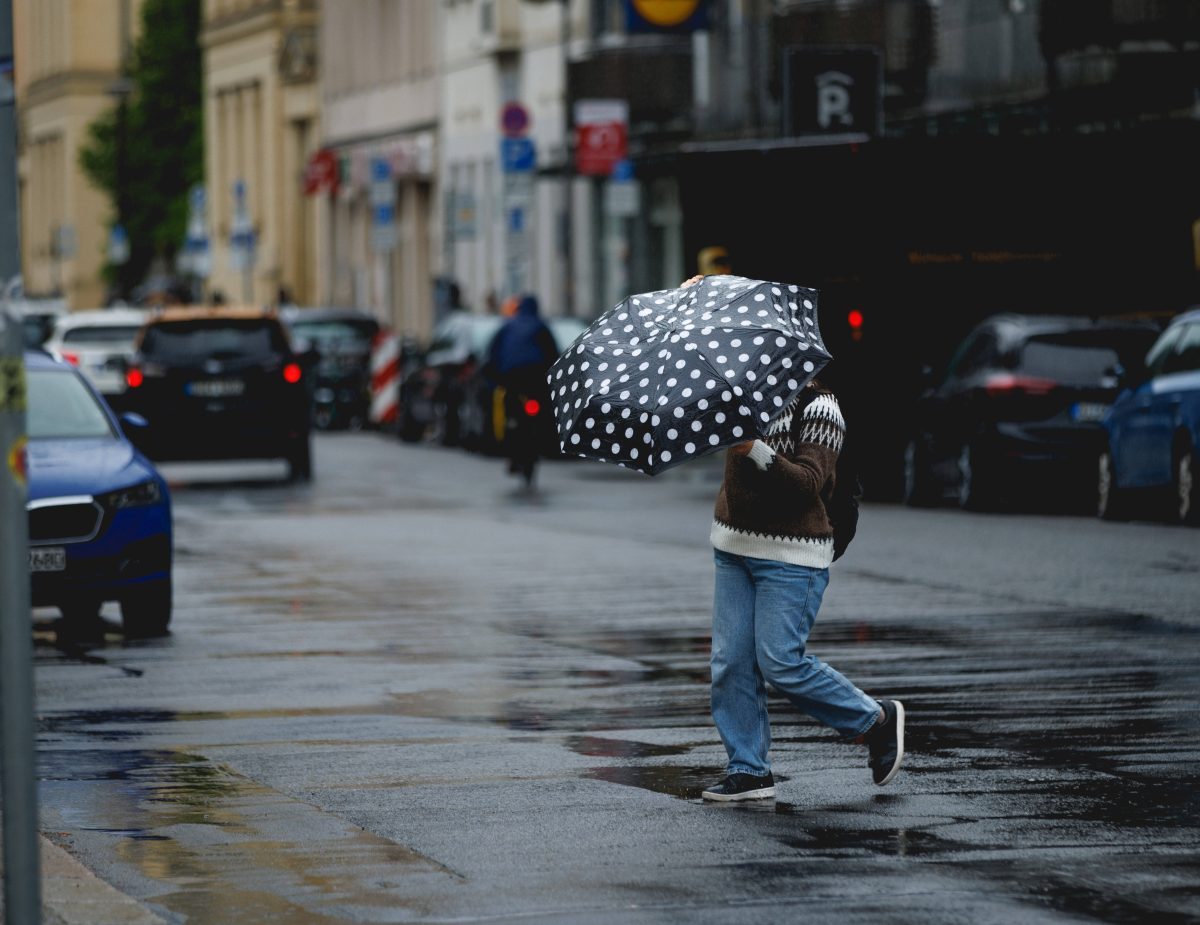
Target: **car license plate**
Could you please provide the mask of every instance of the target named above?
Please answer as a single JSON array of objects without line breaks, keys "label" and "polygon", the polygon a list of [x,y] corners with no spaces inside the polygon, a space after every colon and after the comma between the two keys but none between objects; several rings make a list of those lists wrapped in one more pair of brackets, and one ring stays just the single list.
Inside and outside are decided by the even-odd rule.
[{"label": "car license plate", "polygon": [[31,547],[28,552],[29,568],[31,572],[49,572],[64,571],[66,567],[66,555],[64,547]]},{"label": "car license plate", "polygon": [[1102,420],[1109,409],[1109,405],[1101,403],[1087,402],[1081,402],[1075,404],[1072,409],[1072,419],[1078,422],[1096,422]]},{"label": "car license plate", "polygon": [[243,380],[208,380],[191,382],[186,386],[186,390],[189,395],[200,397],[220,397],[237,396],[243,394],[245,386]]}]

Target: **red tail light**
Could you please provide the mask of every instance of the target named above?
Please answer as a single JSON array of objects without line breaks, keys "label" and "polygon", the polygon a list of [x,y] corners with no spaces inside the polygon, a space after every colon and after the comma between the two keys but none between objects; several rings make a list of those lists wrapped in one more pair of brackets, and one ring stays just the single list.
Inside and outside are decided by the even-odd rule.
[{"label": "red tail light", "polygon": [[126,370],[125,377],[126,384],[130,388],[138,388],[144,383],[144,375],[140,369],[134,367]]},{"label": "red tail light", "polygon": [[72,365],[77,366],[79,365],[79,356],[77,353],[66,351],[62,351],[61,354],[63,360]]},{"label": "red tail light", "polygon": [[1050,393],[1058,385],[1056,381],[1043,378],[1002,373],[990,376],[985,382],[985,389],[988,395],[993,396],[1012,394],[1045,395]]},{"label": "red tail light", "polygon": [[299,364],[293,363],[289,363],[283,367],[283,377],[286,382],[294,384],[299,382],[302,377],[302,370]]},{"label": "red tail light", "polygon": [[527,416],[534,417],[540,413],[540,403],[534,399],[527,399],[524,404],[524,411]]}]

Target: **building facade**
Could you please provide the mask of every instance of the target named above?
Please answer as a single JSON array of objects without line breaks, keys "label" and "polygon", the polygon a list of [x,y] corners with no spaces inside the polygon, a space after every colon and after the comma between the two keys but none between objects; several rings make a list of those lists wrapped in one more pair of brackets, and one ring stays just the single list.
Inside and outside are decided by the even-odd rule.
[{"label": "building facade", "polygon": [[[442,201],[443,224],[440,245],[443,272],[460,284],[466,304],[481,307],[526,292],[538,295],[546,314],[590,313],[592,288],[586,247],[571,246],[590,239],[583,185],[573,181],[567,168],[570,151],[564,80],[568,46],[586,33],[589,6],[584,1],[526,3],[521,0],[445,0],[441,36],[443,85],[440,104]],[[568,204],[567,189],[574,184],[574,199]]]},{"label": "building facade", "polygon": [[434,279],[439,269],[435,243],[439,224],[437,182],[440,3],[399,0],[325,0],[322,9],[320,101],[323,109],[321,148],[310,162],[309,194],[318,214],[320,298],[323,303],[370,311],[398,332],[417,337],[428,337],[434,318]]},{"label": "building facade", "polygon": [[25,292],[31,296],[63,296],[72,309],[95,308],[105,304],[106,289],[101,272],[106,256],[107,230],[114,208],[108,197],[91,183],[79,165],[79,153],[87,139],[88,125],[116,103],[123,57],[136,38],[141,0],[97,4],[81,0],[15,0],[13,5],[16,96],[18,105],[18,167],[21,225],[21,265]]},{"label": "building facade", "polygon": [[305,305],[318,298],[318,216],[315,204],[303,194],[305,167],[319,145],[318,42],[319,4],[314,0],[206,0],[203,16],[206,220],[211,243],[212,262],[208,285],[210,293],[219,291],[227,300],[272,305],[286,298]]}]

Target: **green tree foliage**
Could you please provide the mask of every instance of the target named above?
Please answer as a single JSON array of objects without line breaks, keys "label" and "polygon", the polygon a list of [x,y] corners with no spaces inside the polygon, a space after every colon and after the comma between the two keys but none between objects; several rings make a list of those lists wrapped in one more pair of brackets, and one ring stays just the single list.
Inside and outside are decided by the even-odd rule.
[{"label": "green tree foliage", "polygon": [[130,241],[130,258],[122,267],[105,267],[106,277],[126,293],[145,277],[154,257],[161,256],[170,263],[182,243],[186,228],[189,188],[203,180],[202,61],[199,41],[201,0],[145,0],[141,10],[142,28],[126,72],[133,90],[126,101],[123,133],[118,105],[89,125],[89,137],[80,154],[81,165],[91,180],[113,198],[115,222],[121,215]]}]

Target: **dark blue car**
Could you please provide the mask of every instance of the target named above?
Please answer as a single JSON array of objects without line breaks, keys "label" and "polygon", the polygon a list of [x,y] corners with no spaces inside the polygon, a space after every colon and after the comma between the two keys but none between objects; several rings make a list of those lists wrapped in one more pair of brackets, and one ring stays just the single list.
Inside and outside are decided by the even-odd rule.
[{"label": "dark blue car", "polygon": [[1098,514],[1107,519],[1120,519],[1144,512],[1162,515],[1171,522],[1200,524],[1200,333],[1200,309],[1192,309],[1174,318],[1147,353],[1144,369],[1132,376],[1103,421],[1108,441],[1098,466]]},{"label": "dark blue car", "polygon": [[74,367],[31,351],[25,355],[28,393],[28,511],[30,542],[29,558],[33,606],[57,606],[68,625],[84,626],[95,622],[101,605],[108,600],[120,602],[123,627],[128,635],[157,635],[166,631],[172,613],[172,522],[167,484],[152,464],[129,442],[109,408]]}]

